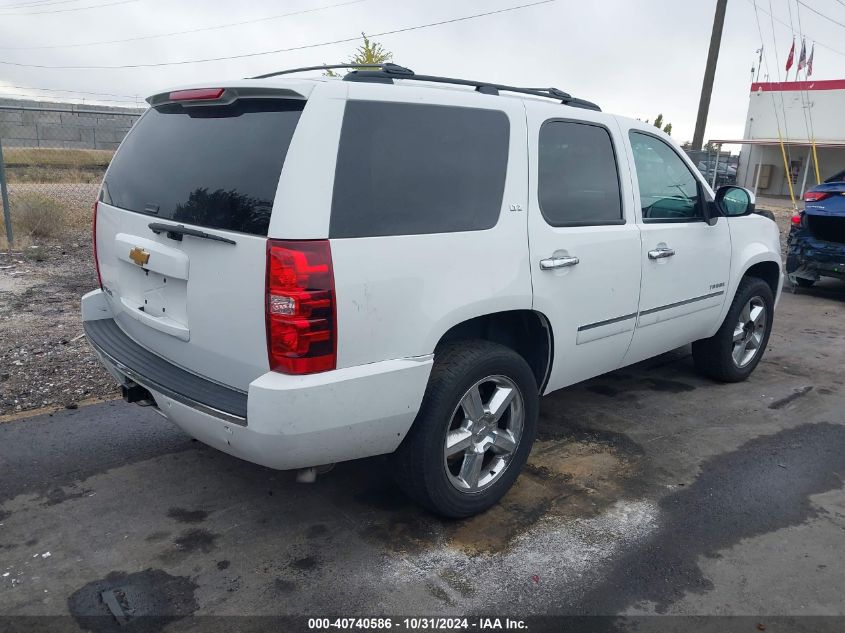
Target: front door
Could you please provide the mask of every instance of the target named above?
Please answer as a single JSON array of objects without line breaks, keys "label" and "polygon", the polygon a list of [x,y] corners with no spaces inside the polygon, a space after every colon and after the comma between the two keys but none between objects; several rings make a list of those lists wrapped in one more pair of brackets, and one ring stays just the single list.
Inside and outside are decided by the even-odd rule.
[{"label": "front door", "polygon": [[534,308],[548,318],[553,331],[554,358],[546,392],[613,370],[619,366],[631,340],[637,314],[640,280],[640,237],[634,214],[631,186],[625,165],[624,142],[614,118],[597,112],[580,112],[578,121],[559,118],[547,104],[526,102],[529,133],[529,239]]},{"label": "front door", "polygon": [[720,217],[712,227],[705,221],[704,206],[713,200],[709,189],[688,161],[669,143],[644,127],[632,126],[626,133],[637,188],[638,216],[642,233],[642,283],[637,327],[629,350],[625,358],[625,364],[637,362],[713,334],[718,326],[718,319],[726,297],[731,259],[730,233],[726,218]]}]

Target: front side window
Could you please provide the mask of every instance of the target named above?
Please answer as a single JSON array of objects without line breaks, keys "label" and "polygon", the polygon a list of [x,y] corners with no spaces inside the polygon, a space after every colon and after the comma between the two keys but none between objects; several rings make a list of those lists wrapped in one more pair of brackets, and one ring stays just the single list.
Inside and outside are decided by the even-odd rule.
[{"label": "front side window", "polygon": [[667,143],[652,135],[631,131],[630,136],[637,175],[644,222],[685,222],[703,220],[702,203],[698,182],[691,171],[679,156]]},{"label": "front side window", "polygon": [[541,211],[547,222],[553,226],[569,226],[623,224],[619,179],[612,141],[607,130],[600,126],[582,123],[552,120],[547,122],[541,127],[539,137],[538,174],[538,198]]},{"label": "front side window", "polygon": [[351,101],[346,104],[337,159],[330,223],[330,238],[346,238],[455,232],[489,229],[497,223],[501,210],[508,161],[509,121],[504,112],[495,110],[389,102]]}]

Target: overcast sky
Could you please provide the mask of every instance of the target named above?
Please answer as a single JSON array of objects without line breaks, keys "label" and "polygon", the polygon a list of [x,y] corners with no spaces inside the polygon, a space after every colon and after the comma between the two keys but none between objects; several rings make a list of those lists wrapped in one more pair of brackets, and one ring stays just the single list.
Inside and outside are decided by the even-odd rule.
[{"label": "overcast sky", "polygon": [[[142,37],[258,19],[338,4],[345,0],[251,0],[245,3],[228,0],[0,0],[0,63],[0,95],[73,95],[35,91],[41,89],[112,93],[100,99],[143,98],[160,89],[191,82],[219,83],[221,79],[248,76],[283,68],[344,61],[357,46],[350,42],[226,61],[120,69],[60,69],[14,66],[8,62],[49,66],[146,64],[242,54],[302,46],[426,24],[529,3],[536,0],[413,0],[409,1],[367,0],[229,28],[118,43],[70,47],[66,45]],[[673,126],[673,135],[680,143],[692,137],[716,0],[555,0],[549,3],[500,14],[375,38],[394,53],[394,61],[422,73],[465,77],[526,86],[554,86],[598,103],[605,111],[651,120],[660,112]],[[798,32],[798,18],[808,38],[817,39],[813,79],[845,78],[845,3],[841,0],[756,0],[772,79],[782,72],[792,35],[790,21]],[[705,138],[739,138],[743,133],[751,74],[760,38],[752,0],[730,0]],[[812,11],[809,7],[843,24],[838,25]],[[768,13],[770,5],[775,18],[774,30]]]}]

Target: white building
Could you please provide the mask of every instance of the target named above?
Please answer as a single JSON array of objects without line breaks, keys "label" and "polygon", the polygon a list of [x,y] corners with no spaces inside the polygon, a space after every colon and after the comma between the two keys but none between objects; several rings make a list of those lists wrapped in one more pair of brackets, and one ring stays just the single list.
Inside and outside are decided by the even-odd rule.
[{"label": "white building", "polygon": [[[762,195],[789,196],[788,174],[791,178],[796,198],[801,199],[804,191],[817,183],[810,140],[815,138],[821,181],[845,169],[845,80],[752,83],[747,118],[743,140],[713,139],[713,143],[742,144],[736,182]],[[783,137],[789,169],[785,169],[779,138]]]}]

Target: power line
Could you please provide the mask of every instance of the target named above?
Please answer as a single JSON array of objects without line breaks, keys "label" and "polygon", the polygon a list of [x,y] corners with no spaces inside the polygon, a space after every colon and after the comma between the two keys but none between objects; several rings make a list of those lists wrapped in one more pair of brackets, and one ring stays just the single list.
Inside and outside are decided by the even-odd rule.
[{"label": "power line", "polygon": [[14,3],[7,5],[0,5],[0,10],[4,11],[8,10],[19,9],[39,8],[45,6],[60,4],[65,4],[75,2],[79,2],[82,0],[35,0],[37,1],[16,4]]},{"label": "power line", "polygon": [[108,7],[136,2],[140,0],[117,0],[119,1],[102,4],[54,10],[17,13],[1,13],[2,17],[15,16],[23,16],[49,14],[72,12]]},{"label": "power line", "polygon": [[803,6],[808,9],[812,12],[834,23],[841,27],[845,28],[845,23],[838,21],[831,17],[819,11],[801,0],[796,0],[798,4]]},{"label": "power line", "polygon": [[66,44],[16,47],[0,46],[4,50],[30,50],[43,49],[74,48],[98,45],[124,43],[195,33],[223,29],[304,14],[366,2],[366,0],[350,0],[345,2],[291,12],[244,21],[223,24],[180,31],[121,39],[72,44]]},{"label": "power line", "polygon": [[110,93],[90,92],[74,90],[56,89],[48,89],[29,86],[5,85],[0,84],[0,89],[7,89],[34,90],[46,92],[57,92],[79,94],[97,96],[122,97],[129,99],[137,99],[139,95],[126,95]]},{"label": "power line", "polygon": [[[33,64],[5,61],[0,61],[2,65],[33,68],[52,69],[121,69],[159,67],[223,61],[248,58],[294,51],[317,48],[331,45],[359,41],[361,36],[355,36],[324,42],[272,50],[209,58],[141,64],[105,65],[72,65],[62,66]],[[368,34],[369,37],[381,37],[460,22],[487,16],[505,13],[554,2],[558,0],[541,0],[536,2],[514,6],[502,9],[419,25],[375,33]]]},{"label": "power line", "polygon": [[[782,25],[790,29],[790,31],[794,32],[791,26],[776,16],[761,7],[757,7],[754,0],[745,0],[750,4],[755,7],[755,9],[767,15],[772,19]],[[814,43],[827,50],[840,55],[845,56],[845,52],[832,47],[814,38]]]},{"label": "power line", "polygon": [[[4,89],[0,87],[0,98],[20,97],[30,99],[41,99],[50,98],[49,96],[41,94],[21,93],[13,92],[1,93]],[[134,104],[139,106],[144,101],[140,99],[136,101],[121,99],[115,99],[101,98],[97,97],[89,100],[92,101],[127,104]],[[83,101],[86,99],[79,97],[65,97],[68,99],[74,99],[78,101]]]}]

